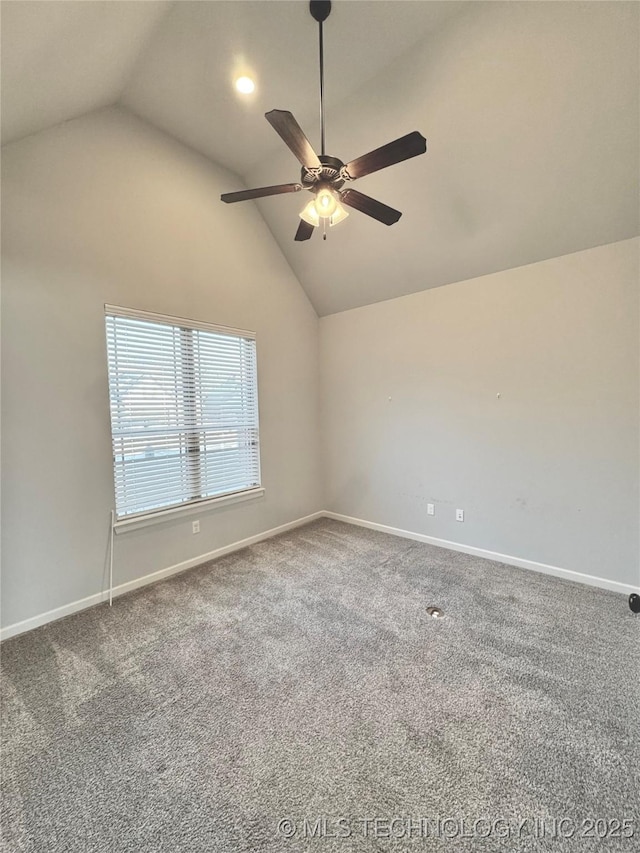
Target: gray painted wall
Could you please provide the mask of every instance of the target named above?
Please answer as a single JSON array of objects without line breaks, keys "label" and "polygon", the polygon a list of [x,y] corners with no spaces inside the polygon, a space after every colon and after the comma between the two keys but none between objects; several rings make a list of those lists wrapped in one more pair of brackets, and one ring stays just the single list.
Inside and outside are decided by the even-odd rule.
[{"label": "gray painted wall", "polygon": [[[121,584],[322,509],[318,447],[318,319],[254,205],[221,205],[219,194],[238,187],[238,179],[126,113],[111,108],[3,147],[2,461],[3,625],[9,625],[104,590],[109,518],[113,496],[103,303],[107,302],[257,331],[263,483],[267,490],[264,498],[118,535],[116,539],[114,581]],[[192,518],[200,517],[201,534],[191,534]]]},{"label": "gray painted wall", "polygon": [[[323,462],[326,480],[327,509],[351,516],[627,584],[640,585],[638,539],[640,512],[638,492],[639,444],[638,238],[324,317],[320,322],[323,417]],[[464,524],[454,521],[457,506],[466,510]],[[427,502],[436,503],[436,516],[427,516]]]}]

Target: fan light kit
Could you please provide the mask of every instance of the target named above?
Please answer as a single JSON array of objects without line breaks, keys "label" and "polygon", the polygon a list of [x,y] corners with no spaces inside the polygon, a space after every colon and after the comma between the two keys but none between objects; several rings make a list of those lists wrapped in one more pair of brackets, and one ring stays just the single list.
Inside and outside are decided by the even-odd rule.
[{"label": "fan light kit", "polygon": [[326,222],[332,227],[347,218],[349,214],[344,205],[355,209],[387,225],[391,225],[398,221],[402,213],[351,188],[342,189],[346,183],[426,152],[426,139],[416,130],[345,164],[340,159],[325,154],[324,68],[323,23],[331,12],[331,0],[312,0],[309,4],[311,16],[319,23],[320,107],[321,152],[318,156],[290,111],[273,109],[264,116],[280,136],[302,165],[300,182],[258,188],[223,194],[220,200],[230,203],[304,190],[311,192],[314,196],[300,213],[301,220],[295,236],[296,241],[307,241],[322,223],[326,240]]}]

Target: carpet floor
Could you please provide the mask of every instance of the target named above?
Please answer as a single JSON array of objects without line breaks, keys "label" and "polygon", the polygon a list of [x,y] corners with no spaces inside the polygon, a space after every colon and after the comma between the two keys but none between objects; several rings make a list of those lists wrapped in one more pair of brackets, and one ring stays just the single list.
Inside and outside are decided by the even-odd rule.
[{"label": "carpet floor", "polygon": [[[2,647],[2,850],[41,853],[75,851],[186,853],[203,851],[280,853],[370,851],[628,851],[640,849],[640,660],[639,623],[623,596],[328,520],[321,520],[118,599],[5,642]],[[433,603],[445,610],[444,618],[432,619],[425,610]]]}]

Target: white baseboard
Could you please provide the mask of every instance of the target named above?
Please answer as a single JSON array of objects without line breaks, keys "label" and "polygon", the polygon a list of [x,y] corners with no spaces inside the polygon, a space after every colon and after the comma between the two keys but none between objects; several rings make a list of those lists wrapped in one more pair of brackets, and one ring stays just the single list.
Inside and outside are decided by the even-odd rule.
[{"label": "white baseboard", "polygon": [[[324,516],[324,512],[319,511],[217,549],[114,587],[112,593],[115,597],[156,582],[199,565],[306,524]],[[101,603],[109,600],[109,591],[106,590],[0,629],[0,641],[5,640]]]},{"label": "white baseboard", "polygon": [[445,540],[418,533],[413,532],[332,512],[326,511],[321,515],[328,518],[429,544],[439,547],[491,560],[584,584],[628,595],[638,591],[636,587],[607,579],[593,576],[558,567]]},{"label": "white baseboard", "polygon": [[[116,597],[144,586],[154,583],[212,560],[324,517],[448,549],[589,585],[628,595],[638,590],[633,586],[561,568],[450,541],[328,511],[319,511],[228,545],[114,587],[112,596]],[[93,595],[0,629],[0,641],[5,640],[109,600],[109,591],[105,590]]]}]

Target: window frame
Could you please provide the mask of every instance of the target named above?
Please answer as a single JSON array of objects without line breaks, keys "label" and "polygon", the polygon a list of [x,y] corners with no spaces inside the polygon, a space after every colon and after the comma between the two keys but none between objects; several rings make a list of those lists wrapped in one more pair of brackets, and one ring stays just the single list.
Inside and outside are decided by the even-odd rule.
[{"label": "window frame", "polygon": [[111,467],[113,478],[114,507],[116,494],[116,466],[113,429],[114,425],[111,408],[111,372],[108,342],[107,322],[109,317],[139,320],[166,326],[172,326],[186,332],[200,331],[253,340],[255,349],[255,360],[256,428],[258,432],[257,449],[257,462],[258,484],[242,489],[215,495],[195,497],[178,503],[118,516],[114,508],[114,530],[118,533],[173,519],[180,516],[241,502],[261,497],[266,493],[262,484],[261,463],[261,444],[259,434],[259,412],[256,332],[184,318],[118,306],[106,303],[104,307],[107,378],[107,385],[109,396],[109,429],[111,440]]}]

